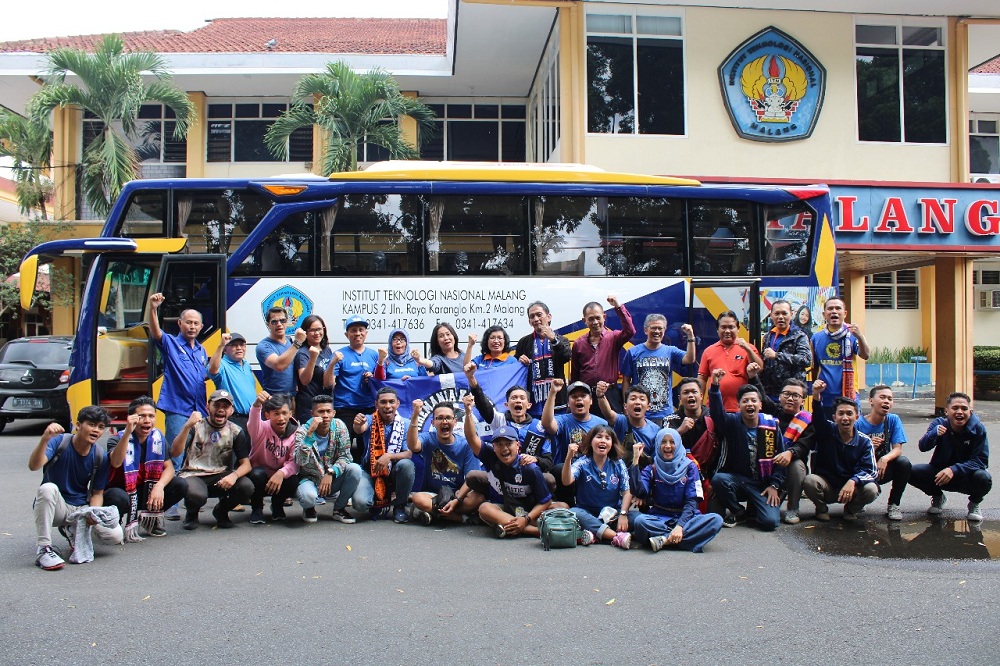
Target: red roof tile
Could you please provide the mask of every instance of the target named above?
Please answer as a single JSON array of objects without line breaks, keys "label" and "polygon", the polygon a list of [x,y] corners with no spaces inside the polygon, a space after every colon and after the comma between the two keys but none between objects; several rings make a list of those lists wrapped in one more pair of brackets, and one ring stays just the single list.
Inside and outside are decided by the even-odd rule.
[{"label": "red roof tile", "polygon": [[[443,19],[323,18],[224,18],[210,21],[205,26],[189,32],[171,30],[121,33],[127,49],[152,51],[162,53],[255,53],[268,52],[303,53],[445,55],[447,40],[447,21]],[[0,43],[0,52],[26,52],[43,53],[56,48],[65,47],[91,50],[101,35],[45,38]],[[272,40],[277,40],[271,49],[266,46]]]},{"label": "red roof tile", "polygon": [[1000,74],[1000,54],[971,69],[969,73],[976,74]]}]

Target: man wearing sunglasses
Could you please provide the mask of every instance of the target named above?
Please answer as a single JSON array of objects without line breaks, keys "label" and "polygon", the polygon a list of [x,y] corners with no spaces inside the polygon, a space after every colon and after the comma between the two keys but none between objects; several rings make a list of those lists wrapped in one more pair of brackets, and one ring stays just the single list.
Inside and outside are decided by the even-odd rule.
[{"label": "man wearing sunglasses", "polygon": [[256,345],[256,355],[262,371],[261,383],[262,389],[270,395],[287,394],[294,396],[296,391],[292,365],[296,354],[306,340],[306,332],[300,328],[295,329],[293,338],[289,339],[286,332],[290,317],[284,307],[276,306],[268,309],[265,319],[269,335]]}]

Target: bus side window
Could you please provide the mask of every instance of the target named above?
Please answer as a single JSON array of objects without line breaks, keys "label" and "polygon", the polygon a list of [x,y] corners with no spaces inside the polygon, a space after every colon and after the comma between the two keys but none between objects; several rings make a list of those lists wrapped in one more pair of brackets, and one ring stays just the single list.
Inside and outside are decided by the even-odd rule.
[{"label": "bus side window", "polygon": [[527,197],[480,195],[476,196],[435,196],[428,199],[427,230],[427,272],[431,274],[476,275],[513,275],[527,273],[524,235],[527,228],[528,202]]},{"label": "bus side window", "polygon": [[754,275],[758,274],[756,246],[753,234],[749,231],[753,228],[751,207],[746,203],[726,201],[691,200],[688,209],[688,217],[691,239],[693,275]]},{"label": "bus side window", "polygon": [[683,214],[683,203],[679,200],[643,197],[614,197],[608,199],[608,228],[604,243],[606,255],[605,266],[610,275],[644,275],[677,276],[686,274],[686,244]]},{"label": "bus side window", "polygon": [[765,208],[764,253],[765,275],[808,275],[810,271],[809,247],[813,228],[813,215],[811,210],[798,203]]},{"label": "bus side window", "polygon": [[606,273],[603,256],[602,237],[605,231],[606,201],[595,197],[539,196],[532,199],[532,231],[533,273],[540,275],[602,275]]},{"label": "bus side window", "polygon": [[384,274],[403,275],[419,275],[422,271],[421,243],[424,208],[423,198],[417,195],[379,194],[349,194],[341,197],[339,207],[322,212],[321,225],[315,227],[330,235],[320,241],[319,274],[352,275]]}]

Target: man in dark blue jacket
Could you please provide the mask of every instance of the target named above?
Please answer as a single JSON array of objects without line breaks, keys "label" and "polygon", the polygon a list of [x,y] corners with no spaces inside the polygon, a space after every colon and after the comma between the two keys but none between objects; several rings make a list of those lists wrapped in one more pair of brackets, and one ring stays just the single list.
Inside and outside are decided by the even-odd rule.
[{"label": "man in dark blue jacket", "polygon": [[844,520],[854,521],[865,506],[875,500],[880,493],[872,440],[857,429],[858,407],[853,400],[839,396],[834,398],[832,407],[836,423],[826,420],[821,399],[827,384],[822,380],[816,380],[813,385],[813,410],[812,423],[815,433],[815,449],[811,457],[811,474],[807,475],[803,484],[804,493],[816,505],[816,518],[824,522],[830,519],[828,504],[833,502],[844,503]]},{"label": "man in dark blue jacket", "polygon": [[934,450],[929,464],[913,465],[909,483],[932,497],[928,514],[937,515],[941,513],[946,502],[944,491],[956,492],[969,495],[967,520],[978,522],[984,520],[979,506],[985,495],[992,489],[992,479],[988,469],[989,447],[986,429],[973,412],[970,396],[957,392],[949,395],[946,404],[946,416],[934,419],[918,444],[920,451]]}]

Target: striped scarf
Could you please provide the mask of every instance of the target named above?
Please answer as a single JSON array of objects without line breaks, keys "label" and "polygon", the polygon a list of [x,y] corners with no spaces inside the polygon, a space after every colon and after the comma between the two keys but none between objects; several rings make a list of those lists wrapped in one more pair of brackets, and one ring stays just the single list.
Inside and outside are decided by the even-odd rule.
[{"label": "striped scarf", "polygon": [[150,433],[144,445],[133,435],[126,444],[129,448],[123,467],[125,489],[129,497],[129,507],[125,530],[125,541],[130,542],[142,541],[138,529],[141,510],[140,503],[144,509],[151,490],[161,477],[163,472],[166,447],[163,434],[155,427]]}]

